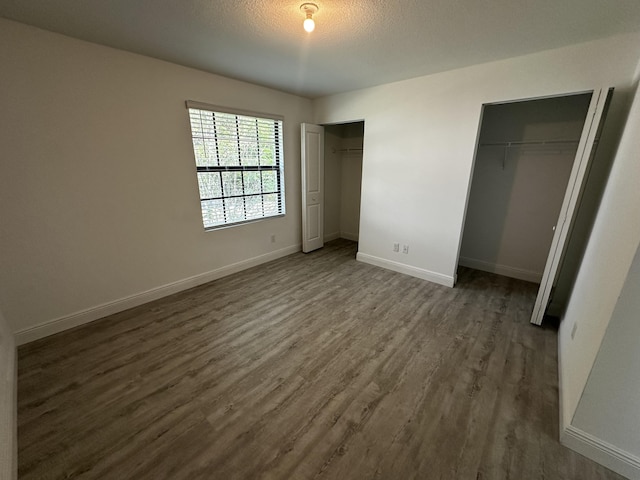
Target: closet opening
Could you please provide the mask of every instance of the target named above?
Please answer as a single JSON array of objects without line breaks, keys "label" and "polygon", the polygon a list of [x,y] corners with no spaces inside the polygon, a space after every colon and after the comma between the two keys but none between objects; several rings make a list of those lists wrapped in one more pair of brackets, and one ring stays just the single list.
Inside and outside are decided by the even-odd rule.
[{"label": "closet opening", "polygon": [[[570,269],[577,270],[577,265],[568,265],[563,259],[575,256],[581,242],[571,238],[576,222],[588,223],[595,215],[594,202],[581,202],[584,194],[594,195],[602,189],[588,183],[604,184],[606,178],[590,178],[590,172],[602,124],[612,91],[605,91],[484,105],[471,179],[458,265],[541,284],[531,322],[539,309],[540,322],[549,304],[558,278],[571,278]],[[591,203],[591,212],[580,211],[580,203]],[[557,304],[556,311],[564,307]]]},{"label": "closet opening", "polygon": [[359,236],[362,172],[363,164],[364,121],[354,121],[339,124],[315,125],[306,123],[301,125],[302,185],[302,248],[305,253],[321,248],[325,242],[342,239],[358,242]]},{"label": "closet opening", "polygon": [[325,126],[324,152],[325,180],[324,213],[324,242],[341,238],[357,242],[359,238],[359,233],[363,153],[364,121],[330,125]]}]

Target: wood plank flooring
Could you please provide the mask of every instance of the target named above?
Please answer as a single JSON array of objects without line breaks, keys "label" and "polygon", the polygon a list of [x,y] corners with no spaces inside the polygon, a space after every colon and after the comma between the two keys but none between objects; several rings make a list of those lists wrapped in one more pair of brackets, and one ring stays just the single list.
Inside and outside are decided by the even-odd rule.
[{"label": "wood plank flooring", "polygon": [[462,270],[454,290],[355,261],[356,244],[340,239],[311,254],[296,254],[21,347],[19,351],[19,473],[21,479],[467,479],[617,479],[622,478],[558,444],[556,330],[531,326],[527,321],[537,290],[533,284],[467,269]]}]

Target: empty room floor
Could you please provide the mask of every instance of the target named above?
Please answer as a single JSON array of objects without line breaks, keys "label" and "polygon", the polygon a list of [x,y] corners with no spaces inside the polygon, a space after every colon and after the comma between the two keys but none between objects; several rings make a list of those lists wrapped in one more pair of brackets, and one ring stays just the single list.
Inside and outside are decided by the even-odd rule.
[{"label": "empty room floor", "polygon": [[501,479],[619,479],[623,478],[558,444],[557,344],[555,328],[531,326],[528,319],[537,289],[534,284],[463,268],[453,289],[355,261],[356,243],[338,239],[312,254],[295,254],[20,347],[19,352],[19,473],[21,479]]}]

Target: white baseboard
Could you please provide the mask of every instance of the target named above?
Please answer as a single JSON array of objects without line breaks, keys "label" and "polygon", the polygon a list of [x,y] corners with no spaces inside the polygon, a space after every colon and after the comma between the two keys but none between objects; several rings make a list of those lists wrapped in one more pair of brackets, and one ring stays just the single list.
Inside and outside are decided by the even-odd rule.
[{"label": "white baseboard", "polygon": [[453,287],[454,283],[454,279],[452,276],[448,276],[427,270],[393,261],[358,252],[356,258],[359,261],[401,273],[426,280],[446,286]]},{"label": "white baseboard", "polygon": [[302,246],[298,244],[231,264],[214,270],[180,280],[109,302],[104,303],[81,311],[43,322],[39,324],[19,331],[15,333],[16,345],[22,345],[63,331],[143,304],[226,276],[300,251]]},{"label": "white baseboard", "polygon": [[341,238],[357,242],[359,239],[359,235],[356,233],[345,232],[341,231],[340,234],[340,238]]},{"label": "white baseboard", "polygon": [[327,242],[335,240],[339,238],[340,238],[340,232],[332,232],[334,233],[324,234],[323,239],[324,242]]},{"label": "white baseboard", "polygon": [[508,266],[460,256],[459,261],[459,265],[496,274],[527,281],[536,283],[540,283],[542,278],[542,272],[537,272]]},{"label": "white baseboard", "polygon": [[572,425],[567,425],[562,432],[560,440],[562,444],[573,450],[619,474],[631,479],[636,480],[640,480],[640,458],[637,457],[608,443]]},{"label": "white baseboard", "polygon": [[[559,407],[559,420],[560,442],[567,447],[625,477],[635,480],[640,480],[640,458],[618,448],[570,424],[573,412],[565,411],[564,396],[564,376],[562,366],[562,350],[558,348],[558,367]],[[561,328],[558,333],[558,345],[562,344],[561,336],[563,331]]]}]

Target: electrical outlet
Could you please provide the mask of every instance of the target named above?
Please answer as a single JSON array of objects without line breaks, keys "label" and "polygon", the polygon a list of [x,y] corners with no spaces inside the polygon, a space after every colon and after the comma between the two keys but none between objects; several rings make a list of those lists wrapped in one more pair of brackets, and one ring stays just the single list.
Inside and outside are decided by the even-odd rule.
[{"label": "electrical outlet", "polygon": [[405,244],[404,246],[403,244],[403,254],[408,254],[409,252],[409,245]]},{"label": "electrical outlet", "polygon": [[276,241],[276,235],[274,234],[272,234],[270,238],[271,242],[271,243],[275,243]]},{"label": "electrical outlet", "polygon": [[399,245],[401,244],[397,243],[394,243],[393,246],[393,251],[395,252],[399,252]]},{"label": "electrical outlet", "polygon": [[573,326],[571,332],[571,339],[574,339],[576,331],[578,326],[576,321]]}]

